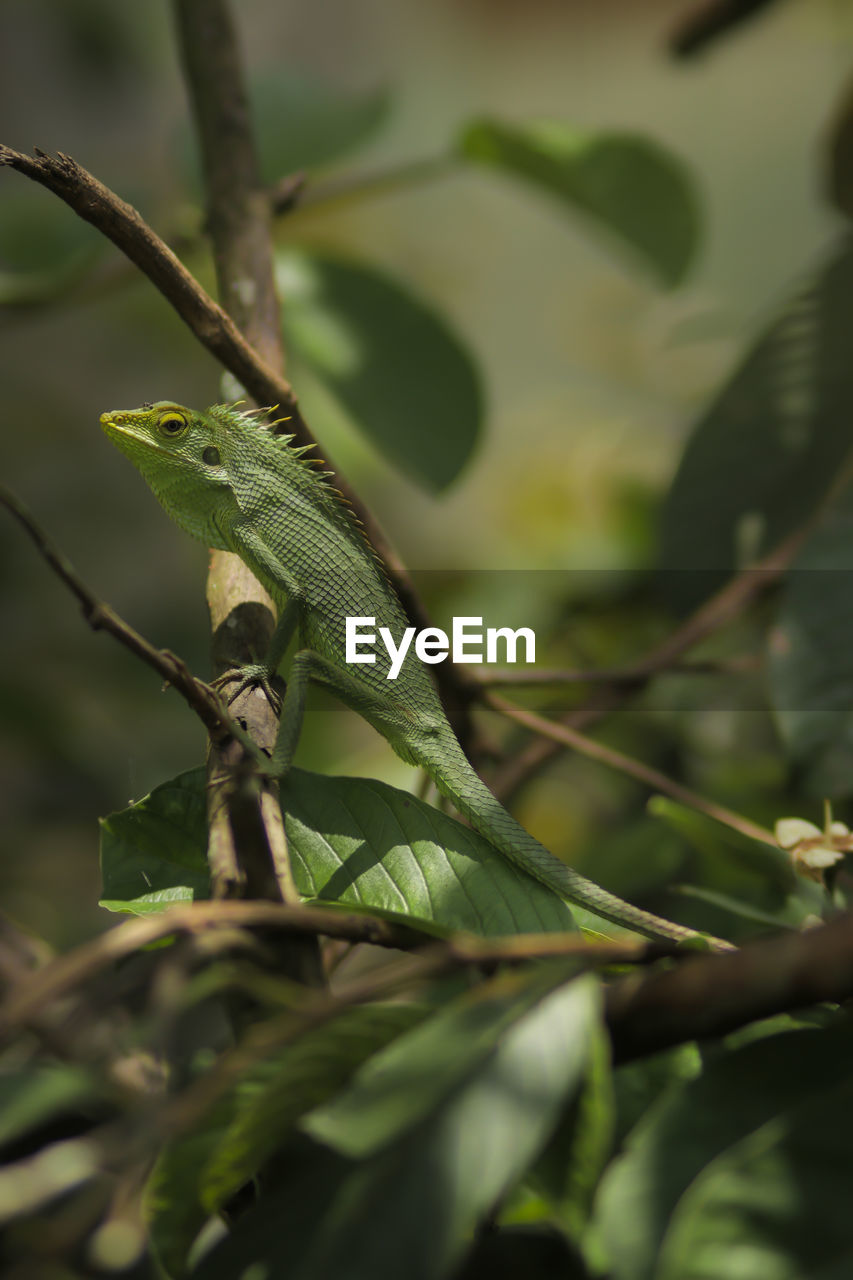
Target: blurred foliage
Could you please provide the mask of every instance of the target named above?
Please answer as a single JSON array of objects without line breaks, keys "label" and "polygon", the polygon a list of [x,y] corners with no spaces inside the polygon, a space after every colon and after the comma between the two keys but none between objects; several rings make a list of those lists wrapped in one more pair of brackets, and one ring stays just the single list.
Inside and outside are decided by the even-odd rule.
[{"label": "blurred foliage", "polygon": [[[853,32],[821,6],[710,5],[707,33],[726,32],[707,60],[673,72],[663,61],[665,4],[591,10],[379,4],[373,17],[343,2],[317,15],[256,0],[234,10],[246,42],[264,181],[306,173],[305,195],[277,220],[277,269],[291,370],[317,433],[415,564],[429,567],[424,592],[437,623],[474,611],[493,625],[537,625],[540,667],[630,668],[737,573],[798,529],[806,535],[786,573],[674,663],[642,682],[600,728],[606,742],[768,828],[780,817],[816,818],[824,795],[851,822],[853,681],[848,632],[851,247],[837,220],[850,217],[850,90],[838,51]],[[834,1008],[751,1025],[730,1039],[612,1066],[601,1016],[601,982],[564,961],[442,976],[389,1000],[383,987],[399,958],[328,948],[340,1009],[280,978],[274,942],[260,930],[248,940],[186,939],[137,952],[37,1011],[0,1051],[0,1263],[12,1277],[291,1275],[300,1280],[501,1277],[840,1277],[850,1273],[850,1025]],[[4,661],[0,676],[3,900],[2,978],[13,986],[55,946],[86,940],[71,959],[85,967],[109,918],[95,903],[96,814],[112,812],[101,826],[102,906],[144,918],[208,893],[201,731],[125,654],[90,634],[16,528],[0,523]],[[101,409],[169,395],[189,404],[219,399],[219,371],[150,290],[52,197],[3,171],[0,271],[4,372],[4,469],[99,592],[149,636],[204,671],[203,553],[171,529],[94,425]],[[410,793],[410,773],[370,731],[317,695],[283,800],[296,880],[305,897],[416,924],[438,939],[459,928],[484,936],[571,928],[568,910],[447,813]],[[9,68],[0,87],[12,143],[65,149],[137,203],[206,285],[212,276],[182,94],[165,10],[90,0],[19,2],[4,7]],[[513,801],[520,818],[560,856],[631,901],[736,941],[809,923],[850,897],[844,866],[824,884],[797,878],[788,855],[568,753],[527,779]],[[574,682],[511,691],[554,719],[625,686]],[[526,748],[515,730],[477,719],[485,774]],[[817,166],[834,212],[802,204]]]},{"label": "blurred foliage", "polygon": [[[282,317],[287,346],[306,373],[311,372],[347,411],[350,422],[365,434],[382,455],[430,491],[439,491],[458,476],[474,450],[480,430],[482,411],[478,374],[472,358],[441,316],[432,312],[399,281],[385,276],[369,265],[291,249],[278,254],[275,276],[284,301]],[[418,386],[418,396],[412,397],[412,385]]]},{"label": "blurred foliage", "polygon": [[587,134],[558,121],[544,121],[522,127],[484,120],[468,126],[461,135],[458,145],[461,156],[523,178],[559,199],[569,207],[587,212],[595,226],[621,239],[645,259],[666,285],[679,284],[694,256],[698,238],[699,207],[689,175],[665,149],[640,136]]}]

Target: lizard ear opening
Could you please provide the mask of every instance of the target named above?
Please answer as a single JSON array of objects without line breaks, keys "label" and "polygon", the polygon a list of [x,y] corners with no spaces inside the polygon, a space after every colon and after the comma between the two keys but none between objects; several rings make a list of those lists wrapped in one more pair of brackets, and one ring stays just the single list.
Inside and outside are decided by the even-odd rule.
[{"label": "lizard ear opening", "polygon": [[220,462],[220,454],[218,449],[213,446],[207,446],[203,451],[201,456],[204,463],[210,466],[217,466]]}]

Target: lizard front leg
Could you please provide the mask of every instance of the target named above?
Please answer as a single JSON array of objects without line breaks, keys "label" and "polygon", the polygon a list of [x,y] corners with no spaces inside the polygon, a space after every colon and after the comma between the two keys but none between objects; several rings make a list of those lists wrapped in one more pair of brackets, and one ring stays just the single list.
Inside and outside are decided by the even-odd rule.
[{"label": "lizard front leg", "polygon": [[[240,668],[235,689],[228,696],[229,706],[245,689],[259,685],[278,714],[282,699],[273,687],[273,680],[299,624],[302,610],[300,600],[295,597],[288,600],[280,614],[264,662],[246,664]],[[234,679],[230,671],[213,682],[213,687],[219,690]]]},{"label": "lizard front leg", "polygon": [[393,698],[367,688],[359,678],[312,649],[302,649],[296,653],[287,675],[287,686],[282,706],[279,730],[272,756],[264,770],[270,775],[281,779],[290,769],[298,742],[304,718],[308,682],[313,679],[376,726],[391,732],[396,739],[412,728],[409,720]]}]

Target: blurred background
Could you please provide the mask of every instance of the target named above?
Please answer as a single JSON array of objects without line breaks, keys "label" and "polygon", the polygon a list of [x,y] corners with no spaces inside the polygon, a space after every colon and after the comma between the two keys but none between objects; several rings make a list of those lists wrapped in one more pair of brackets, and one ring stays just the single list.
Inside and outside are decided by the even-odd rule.
[{"label": "blurred background", "polygon": [[[324,4],[246,0],[234,7],[252,83],[269,181],[310,166],[305,204],[278,221],[283,295],[312,300],[310,262],[354,261],[435,318],[463,361],[470,410],[458,430],[479,436],[461,473],[432,484],[381,456],[352,409],[316,371],[344,339],[296,306],[292,376],[314,430],[415,570],[440,626],[454,613],[484,613],[496,625],[537,625],[542,663],[596,665],[627,661],[675,624],[666,607],[626,585],[655,565],[659,509],[691,427],[758,333],[837,239],[844,221],[827,197],[827,143],[850,77],[853,10],[844,0],[781,0],[687,59],[674,56],[672,38],[701,6],[673,0],[325,0]],[[219,372],[157,294],[54,197],[8,169],[0,173],[0,355],[3,391],[0,469],[97,592],[152,641],[181,653],[200,675],[209,671],[203,580],[207,555],[168,522],[135,472],[98,430],[101,411],[166,398],[197,406],[221,399]],[[0,521],[0,904],[19,922],[64,945],[110,920],[98,907],[97,819],[200,760],[204,734],[176,696],[106,637],[89,632],[69,597],[5,514]],[[168,8],[161,0],[119,6],[108,0],[7,0],[0,11],[0,137],[14,148],[68,152],[136,207],[164,236],[193,238],[201,222],[185,97]],[[442,162],[472,122],[485,117],[516,125],[547,117],[590,135],[630,131],[663,148],[691,192],[699,233],[678,281],[667,280],[580,211],[483,166]],[[613,739],[763,822],[785,813],[797,790],[766,710],[742,697],[669,711],[663,694],[643,717],[622,713]],[[633,783],[565,757],[519,796],[518,816],[557,851],[629,894],[654,848],[656,877],[670,877],[689,855],[680,835],[644,817],[645,793]],[[356,717],[320,708],[310,721],[301,763],[413,785],[414,777]],[[423,378],[404,372],[417,432],[430,431],[417,410],[442,399],[425,352]],[[210,265],[201,247],[187,251],[186,263],[212,288]],[[362,396],[362,418],[380,417],[380,381]],[[392,324],[385,367],[398,369]]]}]

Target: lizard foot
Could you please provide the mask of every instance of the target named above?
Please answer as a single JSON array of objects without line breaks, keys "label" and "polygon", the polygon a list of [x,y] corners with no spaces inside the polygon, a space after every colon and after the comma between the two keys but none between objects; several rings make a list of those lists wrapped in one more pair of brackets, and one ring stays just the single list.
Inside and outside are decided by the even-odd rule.
[{"label": "lizard foot", "polygon": [[253,688],[261,688],[276,715],[280,714],[282,702],[282,695],[277,687],[283,684],[274,673],[262,664],[248,664],[242,667],[229,670],[212,682],[212,687],[225,698],[226,705],[231,706],[238,697],[247,690]]}]

